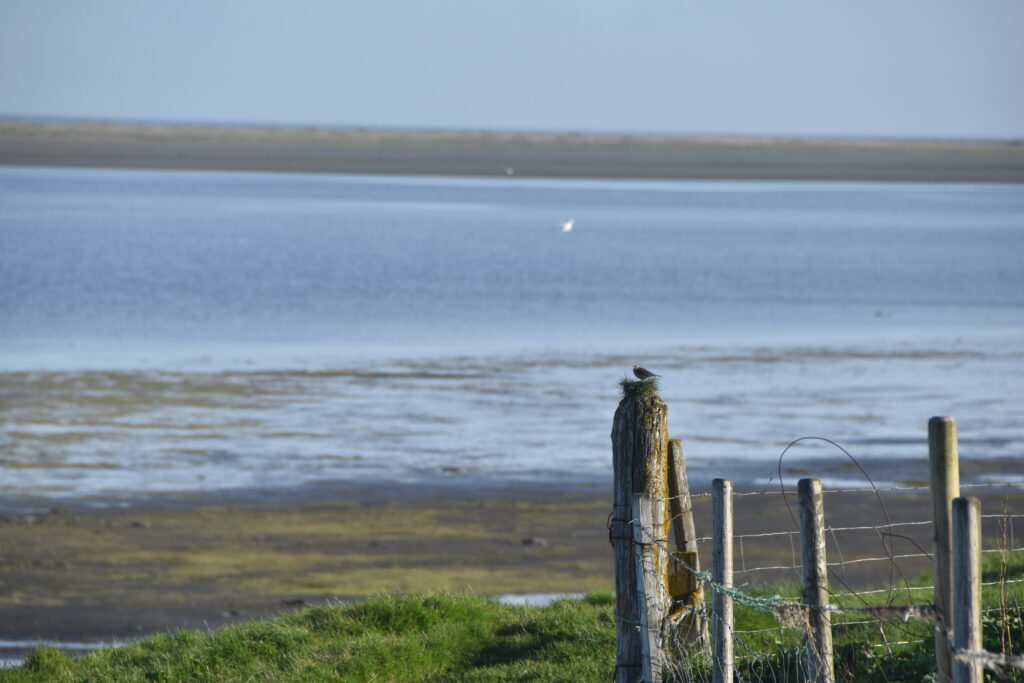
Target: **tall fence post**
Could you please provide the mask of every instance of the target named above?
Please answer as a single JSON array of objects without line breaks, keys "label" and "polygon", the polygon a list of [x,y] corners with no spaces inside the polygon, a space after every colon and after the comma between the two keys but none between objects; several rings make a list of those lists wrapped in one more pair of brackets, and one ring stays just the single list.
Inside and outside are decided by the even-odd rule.
[{"label": "tall fence post", "polygon": [[712,632],[713,636],[712,677],[713,683],[732,683],[734,675],[733,610],[732,597],[716,586],[733,587],[733,554],[732,481],[727,479],[714,479],[712,483],[712,511],[713,521],[712,544],[712,573],[713,581]]},{"label": "tall fence post", "polygon": [[668,507],[667,466],[668,444],[668,408],[648,382],[623,383],[623,397],[614,416],[612,434],[614,477],[614,505],[610,529],[615,561],[616,593],[616,682],[661,681],[663,661],[660,646],[661,630],[669,605],[667,579]]},{"label": "tall fence post", "polygon": [[[980,558],[981,547],[980,502],[977,498],[958,497],[952,501],[952,535],[953,551],[952,564],[953,580],[952,589],[953,611],[953,652],[982,652],[981,610],[981,581]],[[981,661],[956,659],[953,663],[953,683],[983,683],[983,667]]]},{"label": "tall fence post", "polygon": [[951,546],[950,542],[951,506],[953,499],[959,497],[959,477],[956,421],[951,417],[932,417],[928,423],[930,475],[930,486],[933,512],[934,574],[934,602],[938,614],[935,630],[935,648],[937,675],[937,683],[949,683],[952,679],[952,662],[949,636],[955,628],[954,615],[951,608],[952,595],[951,574]]},{"label": "tall fence post", "polygon": [[[669,439],[668,471],[669,508],[676,560],[669,567],[669,591],[672,604],[670,618],[675,622],[679,647],[684,649],[697,646],[710,657],[707,622],[702,609],[704,602],[702,582],[694,574],[700,567],[694,518],[682,443],[680,439]],[[672,653],[685,657],[686,651]]]},{"label": "tall fence post", "polygon": [[801,479],[798,484],[803,595],[807,611],[807,623],[805,641],[808,654],[806,668],[808,680],[817,683],[834,681],[833,650],[830,615],[827,610],[829,604],[825,539],[823,495],[821,481],[817,479]]}]

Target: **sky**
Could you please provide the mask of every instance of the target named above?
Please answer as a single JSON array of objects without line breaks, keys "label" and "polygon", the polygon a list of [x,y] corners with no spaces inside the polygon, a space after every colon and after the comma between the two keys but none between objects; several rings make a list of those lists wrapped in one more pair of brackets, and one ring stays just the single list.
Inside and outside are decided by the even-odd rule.
[{"label": "sky", "polygon": [[1024,139],[1024,3],[1020,0],[721,0],[375,0],[357,3],[337,0],[0,0],[0,116],[147,121],[531,131],[941,138]]}]

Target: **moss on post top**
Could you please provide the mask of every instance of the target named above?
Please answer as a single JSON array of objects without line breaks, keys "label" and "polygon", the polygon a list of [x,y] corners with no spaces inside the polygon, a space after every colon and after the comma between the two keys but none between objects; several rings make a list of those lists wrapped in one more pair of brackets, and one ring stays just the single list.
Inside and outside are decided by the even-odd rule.
[{"label": "moss on post top", "polygon": [[654,376],[643,380],[634,380],[627,377],[621,378],[619,382],[623,400],[628,398],[637,399],[651,398],[658,396],[659,384],[658,377]]},{"label": "moss on post top", "polygon": [[658,380],[654,377],[643,380],[620,379],[620,385],[623,395],[616,410],[612,426],[613,458],[617,488],[622,485],[623,495],[618,504],[629,506],[629,495],[639,492],[649,493],[655,500],[667,499],[668,407],[658,394]]}]

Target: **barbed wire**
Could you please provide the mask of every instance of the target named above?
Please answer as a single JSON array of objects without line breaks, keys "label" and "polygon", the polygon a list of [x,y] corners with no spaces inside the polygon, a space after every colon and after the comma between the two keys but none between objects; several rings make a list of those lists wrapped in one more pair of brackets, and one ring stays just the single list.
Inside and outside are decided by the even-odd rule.
[{"label": "barbed wire", "polygon": [[1017,584],[1024,583],[1024,579],[1006,579],[998,581],[982,582],[979,584],[984,587],[988,586]]},{"label": "barbed wire", "polygon": [[[922,529],[933,524],[932,520],[893,521],[877,524],[824,527],[825,533],[831,535],[839,559],[824,563],[831,570],[877,562],[888,562],[901,575],[906,586],[852,591],[843,579],[838,581],[845,592],[829,592],[829,602],[859,600],[861,605],[827,604],[819,605],[807,604],[801,596],[765,595],[752,594],[747,584],[727,586],[715,581],[711,572],[696,569],[669,549],[666,525],[693,511],[693,506],[684,504],[686,509],[677,512],[665,523],[646,519],[635,539],[629,535],[629,542],[652,548],[663,555],[663,565],[672,563],[699,580],[704,600],[709,600],[713,590],[727,595],[735,605],[772,616],[776,625],[765,628],[731,630],[730,637],[736,650],[734,661],[744,661],[744,676],[737,679],[754,681],[778,679],[779,669],[797,665],[797,659],[820,655],[807,649],[812,612],[827,614],[832,627],[858,633],[860,628],[876,626],[881,642],[861,642],[864,647],[888,649],[931,642],[933,636],[915,639],[927,625],[927,632],[946,632],[946,627],[933,604],[869,605],[864,598],[871,595],[893,595],[904,589],[909,603],[913,592],[934,592],[934,585],[912,586],[896,563],[934,559],[913,539],[920,534],[908,531],[908,536],[893,533],[894,529]],[[732,570],[735,577],[765,571],[794,571],[802,568],[794,542],[801,533],[795,529],[732,535],[741,568]],[[744,542],[762,540],[777,541],[783,537],[788,539],[793,562],[789,565],[747,567]],[[846,559],[838,533],[872,532],[879,535],[887,555]],[[680,614],[694,615],[707,623],[720,623],[718,615],[703,606],[694,606],[669,599],[674,624],[682,624]],[[1000,519],[1004,545],[1013,546],[1013,526],[1024,514],[1004,512],[979,516],[984,520]],[[862,488],[826,489],[824,493],[863,493],[931,491],[926,485]],[[686,673],[680,680],[708,680],[710,669],[689,669],[690,664],[666,661],[663,665]],[[688,651],[686,637],[668,633],[651,623],[646,629],[661,638],[663,645],[672,639],[677,652]],[[1005,654],[969,653],[973,656],[988,656],[986,666],[1007,666],[1021,658]],[[767,652],[755,650],[756,636],[779,633],[775,643],[778,650]],[[732,493],[734,497],[782,495],[789,508],[789,498],[796,491],[764,491]],[[962,484],[961,489],[1020,489],[1024,484]],[[982,553],[1012,554],[1024,551],[1024,547],[983,548]],[[1024,579],[1004,579],[980,583],[985,587],[1022,584]],[[910,543],[922,552],[895,553],[897,540]],[[675,499],[711,497],[709,492],[652,499],[665,502]],[[785,633],[795,631],[804,633],[803,646],[795,646]],[[642,572],[649,573],[659,564],[659,560],[644,560]],[[1005,606],[983,610],[982,614],[1008,613]],[[714,539],[709,536],[686,541],[702,545]],[[640,523],[637,519],[616,519],[632,527]],[[664,593],[664,586],[654,582],[654,591]],[[912,621],[920,624],[914,628],[901,626]],[[890,636],[901,636],[900,640],[888,640]],[[700,661],[710,662],[710,653]],[[1021,607],[1010,608],[1019,614]]]},{"label": "barbed wire", "polygon": [[[893,492],[904,492],[911,491],[930,492],[930,486],[914,485],[916,486],[894,486],[873,488],[869,487],[847,488],[824,488],[823,493],[830,494]],[[973,489],[977,488],[998,489],[1007,488],[1024,489],[1024,483],[996,483],[978,483],[960,484],[959,489]],[[796,491],[790,490],[766,490],[757,491],[733,492],[732,497],[765,496],[780,495],[793,496],[797,495]],[[711,492],[701,492],[681,494],[663,498],[657,500],[670,500],[687,497],[692,498],[711,498]],[[766,486],[771,484],[775,480],[771,480]]]},{"label": "barbed wire", "polygon": [[[714,581],[710,572],[695,570],[669,550],[661,539],[650,536],[646,544],[659,546],[669,559],[681,566],[695,577],[706,583],[714,589],[722,591],[738,603],[768,613],[773,613],[776,608],[787,609],[797,607],[810,607],[781,596],[761,597],[751,596],[735,586],[725,586]],[[838,562],[826,562],[827,567],[837,567],[868,562],[923,558],[931,559],[927,553],[912,553],[906,554],[851,559]],[[801,564],[788,565],[764,566],[734,570],[733,574],[742,574],[760,571],[776,571],[801,569]],[[832,597],[858,597],[862,595],[889,592],[893,589],[871,590],[832,594]],[[841,607],[830,605],[820,607],[827,611],[872,611],[878,609],[873,607]],[[1006,585],[1024,583],[1024,579],[1005,579],[998,581],[982,582],[980,586]],[[982,550],[981,552],[1005,552],[1010,553],[1024,551],[1024,547],[1008,550],[996,549]],[[934,589],[933,586],[907,587],[907,590],[917,590]],[[638,523],[638,519],[620,520],[632,525]],[[901,606],[905,608],[921,606]],[[791,532],[780,532],[786,534]]]},{"label": "barbed wire", "polygon": [[926,553],[911,553],[905,554],[861,558],[857,558],[840,562],[827,562],[827,567],[838,567],[868,562],[885,561],[890,562],[894,560],[905,559],[924,558],[931,559],[930,555]]},{"label": "barbed wire", "polygon": [[[849,597],[856,597],[873,594],[889,593],[895,590],[891,587],[887,588],[863,590],[863,591],[830,593],[830,597],[836,598]],[[924,586],[911,586],[898,589],[900,591],[911,590],[909,591],[920,590],[929,590],[934,591],[934,585],[928,585]]]},{"label": "barbed wire", "polygon": [[785,627],[780,625],[778,626],[760,629],[742,630],[734,630],[733,633],[736,634],[752,634],[768,632],[781,631],[790,630]]},{"label": "barbed wire", "polygon": [[[710,587],[727,595],[736,603],[775,616],[779,621],[784,623],[792,618],[791,612],[802,610],[816,610],[835,613],[856,612],[870,613],[880,619],[890,618],[905,621],[912,618],[928,621],[934,619],[934,605],[896,605],[855,607],[832,605],[810,605],[777,595],[771,596],[755,596],[745,592],[741,587],[725,585],[714,580],[710,571],[696,570],[671,551],[664,540],[655,537],[640,525],[639,530],[645,538],[642,544],[659,548],[666,556],[668,560],[675,563]],[[782,567],[760,567],[747,570],[754,571],[768,569],[791,569],[795,567],[786,566]],[[639,520],[627,520],[630,525],[639,524]],[[785,617],[779,618],[785,612]]]},{"label": "barbed wire", "polygon": [[[853,531],[884,531],[890,528],[908,526],[915,526],[932,525],[932,520],[925,521],[895,522],[891,524],[857,526],[845,527],[836,527],[828,526],[824,530],[829,533]],[[767,532],[748,534],[741,534],[733,535],[733,540],[782,536],[799,536],[800,530],[788,530],[786,531]],[[694,542],[703,543],[713,540],[711,536],[697,537]],[[1001,515],[993,515],[990,517],[1004,517]]]},{"label": "barbed wire", "polygon": [[[899,555],[858,558],[836,562],[827,562],[826,567],[833,568],[869,562],[878,562],[883,561],[890,562],[894,560],[921,558],[931,559],[931,556],[925,553],[913,553]],[[734,574],[739,574],[750,573],[760,571],[769,571],[794,570],[802,568],[801,564],[787,565],[765,566],[734,570]],[[857,591],[850,594],[857,595]]]},{"label": "barbed wire", "polygon": [[901,641],[878,643],[872,643],[868,645],[871,647],[890,647],[904,645],[914,645],[931,642],[931,638]]},{"label": "barbed wire", "polygon": [[[830,567],[840,567],[848,565],[874,561],[890,561],[898,559],[925,558],[931,560],[932,556],[928,553],[918,553],[860,558],[826,563]],[[733,536],[733,541],[741,541],[745,539],[787,535],[799,535],[799,532],[769,532],[771,533],[741,535]],[[768,570],[799,569],[802,565],[798,563],[793,565],[785,566],[758,567],[746,569],[736,570],[735,573],[739,573]],[[997,548],[982,549],[980,552],[984,554],[993,553],[1015,553],[1024,551],[1024,546],[1009,549]],[[706,542],[709,538],[696,539]],[[876,527],[880,531],[886,527]]]},{"label": "barbed wire", "polygon": [[985,651],[978,652],[970,651],[958,651],[953,655],[957,660],[967,662],[979,662],[986,668],[999,672],[1002,667],[1011,667],[1019,669],[1024,669],[1024,655],[1013,655],[997,654]]}]

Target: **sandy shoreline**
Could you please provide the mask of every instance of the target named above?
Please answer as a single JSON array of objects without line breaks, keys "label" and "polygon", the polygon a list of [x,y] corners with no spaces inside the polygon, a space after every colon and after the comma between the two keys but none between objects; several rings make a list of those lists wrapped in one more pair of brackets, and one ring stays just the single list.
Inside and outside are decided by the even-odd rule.
[{"label": "sandy shoreline", "polygon": [[374,174],[606,178],[795,180],[1024,183],[1024,144],[1019,142],[977,141],[884,140],[512,133],[304,128],[145,125],[95,122],[55,123],[0,121],[0,165]]}]

